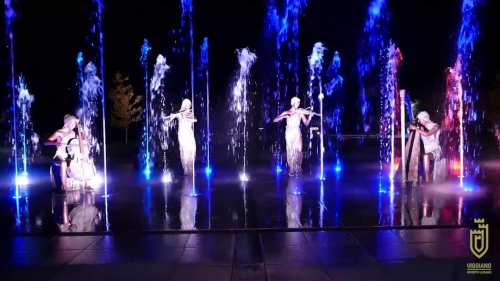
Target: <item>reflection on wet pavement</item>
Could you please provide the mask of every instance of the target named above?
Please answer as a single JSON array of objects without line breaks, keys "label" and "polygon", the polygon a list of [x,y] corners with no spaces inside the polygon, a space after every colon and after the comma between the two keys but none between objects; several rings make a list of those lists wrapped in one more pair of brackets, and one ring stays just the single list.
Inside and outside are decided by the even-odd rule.
[{"label": "reflection on wet pavement", "polygon": [[25,196],[18,200],[12,199],[9,189],[1,188],[1,232],[26,233],[153,231],[176,230],[233,229],[361,227],[388,226],[419,226],[440,225],[444,226],[473,225],[473,218],[484,218],[491,224],[498,221],[498,190],[491,181],[483,186],[471,184],[461,189],[456,182],[433,185],[403,188],[397,184],[393,185],[379,180],[378,170],[359,168],[328,175],[324,182],[311,175],[304,174],[298,178],[275,174],[262,168],[252,170],[252,181],[240,183],[236,173],[218,171],[210,179],[200,174],[195,179],[178,177],[171,183],[162,183],[158,180],[146,182],[132,172],[116,171],[110,176],[109,197],[102,198],[103,189],[68,191],[64,194],[53,193],[49,182],[40,180],[22,191]]}]

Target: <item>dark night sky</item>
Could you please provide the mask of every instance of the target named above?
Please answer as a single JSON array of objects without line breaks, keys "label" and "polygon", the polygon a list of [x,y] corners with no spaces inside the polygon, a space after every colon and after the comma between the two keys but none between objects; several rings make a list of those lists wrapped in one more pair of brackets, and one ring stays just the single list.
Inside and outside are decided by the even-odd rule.
[{"label": "dark night sky", "polygon": [[[32,111],[37,131],[44,135],[62,125],[62,116],[71,111],[78,93],[75,88],[76,74],[76,54],[83,50],[88,60],[94,55],[87,38],[90,34],[91,24],[89,20],[93,5],[91,0],[47,1],[20,0],[16,4],[15,44],[16,70],[25,74],[30,91],[36,98]],[[392,0],[389,4],[391,13],[390,35],[403,52],[404,60],[400,73],[401,86],[424,100],[444,87],[444,68],[452,66],[456,57],[455,46],[457,31],[460,24],[461,1],[444,0],[440,1]],[[104,27],[105,69],[106,93],[110,89],[114,72],[118,70],[125,75],[130,75],[137,94],[142,92],[142,75],[139,57],[143,38],[148,38],[153,49],[150,54],[150,71],[158,53],[166,54],[174,71],[189,64],[188,60],[170,59],[177,56],[171,52],[174,38],[171,31],[180,27],[180,1],[156,1],[148,0],[136,1],[133,6],[122,0],[105,0]],[[235,48],[249,47],[258,54],[262,45],[266,2],[261,0],[219,1],[206,1],[196,0],[194,4],[194,25],[196,52],[204,37],[209,37],[211,48],[211,91],[214,99],[225,100],[236,66]],[[342,60],[342,73],[345,79],[355,80],[356,53],[365,19],[369,0],[338,1],[326,0],[310,0],[300,23],[301,69],[305,69],[307,56],[315,42],[322,41],[329,49],[324,62],[329,63],[334,50],[339,50]],[[498,43],[493,43],[498,30],[494,29],[498,16],[493,13],[499,8],[496,4],[489,4],[483,16],[483,34],[476,50],[475,61],[483,70],[482,82],[487,86],[498,61],[498,55],[493,51],[498,48]],[[354,100],[345,105],[348,111],[357,112]],[[215,2],[230,3],[223,7]],[[176,80],[188,80],[177,76]],[[355,131],[351,128],[345,131]]]}]

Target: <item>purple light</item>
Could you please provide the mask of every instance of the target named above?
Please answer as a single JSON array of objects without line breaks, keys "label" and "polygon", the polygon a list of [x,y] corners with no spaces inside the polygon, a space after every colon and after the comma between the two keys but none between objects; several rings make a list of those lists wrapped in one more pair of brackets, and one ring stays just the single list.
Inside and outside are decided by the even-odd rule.
[{"label": "purple light", "polygon": [[373,84],[375,79],[374,78],[372,72],[376,65],[380,50],[384,46],[386,39],[386,26],[389,19],[389,13],[388,13],[385,0],[373,0],[368,9],[368,14],[365,23],[362,40],[358,53],[358,59],[357,63],[358,77],[360,89],[358,103],[359,108],[362,115],[362,128],[360,128],[358,124],[358,130],[363,130],[366,134],[370,129],[373,118],[371,115],[371,102],[373,94],[364,86]]}]

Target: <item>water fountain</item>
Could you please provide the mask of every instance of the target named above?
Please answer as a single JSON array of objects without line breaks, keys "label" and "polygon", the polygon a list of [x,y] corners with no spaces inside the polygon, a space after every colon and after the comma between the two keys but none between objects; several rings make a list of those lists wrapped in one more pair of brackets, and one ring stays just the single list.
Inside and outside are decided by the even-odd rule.
[{"label": "water fountain", "polygon": [[[98,35],[99,62],[100,70],[99,68],[100,75],[104,78],[105,73],[104,70],[104,49],[103,38],[102,15],[104,7],[103,4],[103,0],[92,0],[96,4],[96,8],[95,18],[96,20],[95,25],[92,30],[92,32]],[[101,93],[102,127],[102,143],[103,149],[102,153],[103,159],[103,169],[104,197],[108,198],[107,181],[107,146],[106,123],[106,95],[104,94],[105,86],[103,78],[101,82],[102,95]]]},{"label": "water fountain", "polygon": [[373,119],[371,115],[372,110],[371,105],[373,97],[375,91],[370,87],[378,79],[373,70],[377,64],[377,59],[381,50],[386,42],[386,23],[389,17],[385,0],[372,0],[368,9],[368,15],[365,22],[363,33],[363,38],[358,51],[357,72],[358,70],[358,81],[360,88],[358,103],[362,117],[362,127],[357,129],[366,133],[370,130]]},{"label": "water fountain", "polygon": [[169,128],[163,128],[163,119],[166,115],[164,111],[166,107],[165,102],[164,81],[165,73],[170,67],[166,64],[166,60],[164,56],[158,55],[150,85],[149,105],[147,115],[149,118],[145,121],[148,126],[149,155],[150,161],[147,165],[146,176],[149,178],[151,170],[153,169],[159,153],[163,150],[163,180],[168,182],[171,177],[167,170],[165,150],[168,149],[169,143]]},{"label": "water fountain", "polygon": [[205,88],[205,91],[201,90],[199,92],[198,100],[201,108],[205,108],[207,114],[203,115],[200,122],[206,126],[201,126],[201,131],[203,142],[202,149],[204,152],[204,161],[206,164],[205,171],[206,175],[210,175],[212,170],[210,163],[211,134],[210,115],[210,101],[209,78],[209,51],[208,38],[204,38],[203,44],[201,46],[201,53],[199,61],[199,75],[200,81],[206,81],[205,85],[200,84],[201,89]]},{"label": "water fountain", "polygon": [[[334,146],[336,162],[335,171],[338,172],[341,170],[341,162],[340,158],[339,153],[340,142],[342,137],[341,125],[342,109],[343,111],[342,99],[339,92],[343,84],[343,78],[340,73],[341,60],[338,51],[335,51],[334,56],[330,65],[327,71],[327,76],[330,82],[325,85],[326,93],[327,98],[331,101],[328,102],[330,108],[334,108],[325,117],[325,123],[328,125],[329,129],[334,131],[336,137],[336,141]],[[329,140],[329,147],[332,147],[331,140]],[[335,97],[334,93],[338,93]]]},{"label": "water fountain", "polygon": [[[193,19],[193,0],[181,0],[182,14],[181,16],[182,20],[182,25],[184,25],[184,19],[187,17],[189,24],[190,51],[190,80],[191,100],[194,105],[194,103],[194,96],[195,98],[194,89],[194,42]],[[193,105],[192,111],[194,115],[194,107]]]},{"label": "water fountain", "polygon": [[[17,131],[20,139],[17,147],[13,149],[21,152],[22,168],[18,170],[18,176],[16,180],[16,186],[28,184],[28,165],[29,159],[33,158],[39,150],[39,136],[34,131],[30,112],[32,103],[34,102],[34,96],[29,93],[23,75],[19,76],[17,88],[17,95],[16,112],[18,112],[18,121],[13,125],[17,127]],[[19,196],[17,189],[16,191],[16,197]]]},{"label": "water fountain", "polygon": [[141,48],[141,53],[140,62],[142,67],[143,73],[145,101],[146,104],[144,108],[143,117],[144,122],[143,126],[143,130],[141,142],[141,150],[140,159],[141,167],[144,173],[148,178],[151,173],[151,168],[152,166],[150,154],[150,134],[149,126],[150,116],[150,97],[148,67],[148,55],[151,48],[147,39],[144,39],[143,44]]},{"label": "water fountain", "polygon": [[380,127],[380,169],[383,170],[383,164],[385,163],[390,165],[389,177],[391,182],[397,169],[395,162],[396,156],[398,154],[395,143],[395,135],[398,130],[399,121],[398,121],[400,114],[399,112],[400,106],[398,91],[399,93],[397,78],[397,70],[401,63],[403,58],[399,48],[396,48],[394,43],[390,42],[388,48],[381,50],[382,71],[380,84],[381,88],[380,104],[381,108]]},{"label": "water fountain", "polygon": [[10,108],[12,116],[11,125],[11,131],[9,137],[11,139],[13,147],[12,156],[14,160],[14,179],[16,186],[15,197],[19,199],[19,183],[24,183],[26,179],[22,178],[18,179],[19,174],[18,167],[18,133],[17,129],[18,119],[16,92],[15,78],[14,57],[14,36],[12,26],[14,20],[16,16],[15,10],[12,6],[12,0],[5,0],[4,4],[6,20],[6,33],[8,37],[9,44],[7,46],[10,52],[10,75],[9,80],[10,92],[10,96],[12,104],[12,107]]},{"label": "water fountain", "polygon": [[[322,80],[322,72],[323,56],[326,49],[322,43],[320,41],[314,45],[312,53],[308,58],[309,64],[309,68],[310,76],[308,96],[310,108],[312,110],[314,110],[314,98],[313,93],[316,92],[318,93],[318,97],[320,109],[320,145],[319,149],[320,161],[320,179],[324,179],[324,143],[323,112],[323,100],[324,98]],[[310,134],[309,143],[309,153],[311,153],[312,147],[312,138],[313,134]]]},{"label": "water fountain", "polygon": [[[267,7],[266,28],[266,35],[273,43],[273,51],[274,69],[268,80],[268,94],[263,96],[263,119],[265,123],[269,123],[273,117],[284,111],[284,106],[289,99],[290,92],[297,97],[299,93],[299,77],[298,73],[299,57],[299,43],[298,39],[299,29],[299,18],[302,13],[303,9],[307,4],[307,0],[286,0],[283,12],[279,12],[275,0],[270,0]],[[277,123],[278,129],[273,125],[271,138],[274,142],[272,150],[274,155],[275,164],[277,173],[281,172],[281,147],[283,132],[283,127],[282,123]]]},{"label": "water fountain", "polygon": [[[247,123],[247,115],[249,107],[249,103],[247,97],[248,88],[247,87],[250,75],[250,70],[257,58],[257,57],[254,53],[250,52],[248,48],[244,48],[240,50],[236,50],[238,60],[240,67],[238,78],[234,87],[233,92],[230,109],[236,116],[236,121],[231,131],[232,138],[231,139],[231,147],[233,156],[236,156],[236,148],[242,149],[242,154],[243,170],[240,175],[240,180],[243,182],[249,181],[249,177],[246,172],[247,160],[247,144],[248,140]],[[238,159],[240,156],[238,153]]]},{"label": "water fountain", "polygon": [[479,98],[478,93],[473,91],[478,73],[473,73],[472,62],[472,55],[476,41],[480,33],[477,14],[484,1],[480,0],[463,0],[461,13],[462,17],[461,24],[457,41],[457,57],[454,68],[447,69],[447,86],[445,106],[445,119],[442,129],[446,135],[447,143],[445,148],[449,165],[455,166],[455,163],[459,164],[459,171],[460,185],[463,186],[464,177],[477,173],[474,161],[479,151],[480,146],[477,139],[468,135],[468,131],[478,131],[478,120],[477,111],[475,105]]},{"label": "water fountain", "polygon": [[97,119],[99,111],[98,102],[98,97],[103,94],[102,81],[97,75],[97,69],[93,63],[89,62],[84,69],[84,80],[80,92],[80,108],[77,114],[78,118],[80,118],[83,128],[87,135],[90,146],[90,157],[93,159],[97,159],[97,157],[100,153],[101,144],[98,140],[98,136]]}]

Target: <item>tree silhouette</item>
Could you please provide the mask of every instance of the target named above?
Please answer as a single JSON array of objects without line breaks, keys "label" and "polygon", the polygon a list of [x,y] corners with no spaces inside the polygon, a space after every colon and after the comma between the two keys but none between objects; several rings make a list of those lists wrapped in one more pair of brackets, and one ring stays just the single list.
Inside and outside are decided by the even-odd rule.
[{"label": "tree silhouette", "polygon": [[113,106],[111,118],[111,126],[124,129],[125,131],[125,138],[127,144],[128,142],[128,132],[130,124],[141,120],[142,105],[141,107],[140,103],[142,100],[143,96],[134,94],[133,87],[129,83],[129,77],[123,77],[121,73],[117,72],[114,80],[115,88],[111,90],[109,97],[113,103]]}]

